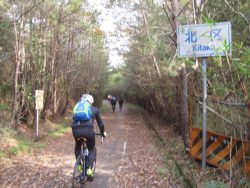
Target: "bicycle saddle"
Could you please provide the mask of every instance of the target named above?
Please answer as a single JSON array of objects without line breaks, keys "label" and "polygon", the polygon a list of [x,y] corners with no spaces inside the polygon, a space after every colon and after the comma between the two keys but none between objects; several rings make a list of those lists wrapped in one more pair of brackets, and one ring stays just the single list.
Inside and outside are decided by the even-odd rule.
[{"label": "bicycle saddle", "polygon": [[80,137],[76,139],[78,140],[76,141],[78,141],[82,140],[86,142],[87,140],[88,139],[84,137]]}]

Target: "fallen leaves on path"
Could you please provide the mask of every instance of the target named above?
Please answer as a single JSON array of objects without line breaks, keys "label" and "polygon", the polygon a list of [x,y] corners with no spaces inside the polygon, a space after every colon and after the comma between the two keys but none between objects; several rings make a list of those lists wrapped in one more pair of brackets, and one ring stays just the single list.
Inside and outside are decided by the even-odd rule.
[{"label": "fallen leaves on path", "polygon": [[131,119],[128,125],[129,126],[126,133],[127,142],[127,148],[126,153],[120,163],[118,170],[113,178],[113,180],[119,184],[121,188],[125,188],[129,187],[133,188],[146,187],[154,188],[159,187],[161,188],[166,187],[170,187],[169,181],[169,177],[163,176],[159,173],[158,174],[158,169],[163,165],[161,161],[160,156],[156,149],[154,145],[154,139],[150,131],[145,125],[144,121],[141,115],[136,112],[132,113],[134,114],[129,114]]}]

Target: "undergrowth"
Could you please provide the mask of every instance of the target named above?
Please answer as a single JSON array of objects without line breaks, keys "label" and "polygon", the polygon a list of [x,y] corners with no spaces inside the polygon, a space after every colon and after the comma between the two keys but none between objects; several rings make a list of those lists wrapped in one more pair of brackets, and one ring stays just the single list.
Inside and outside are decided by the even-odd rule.
[{"label": "undergrowth", "polygon": [[126,105],[128,109],[137,110],[142,110],[143,108],[135,104],[130,103],[126,103]]},{"label": "undergrowth", "polygon": [[157,136],[155,136],[155,144],[159,153],[161,153],[163,165],[157,168],[156,173],[163,176],[170,175],[174,178],[176,184],[181,185],[181,187],[194,188],[198,187],[207,188],[220,188],[229,187],[227,182],[226,184],[219,178],[221,174],[217,170],[213,168],[209,167],[203,172],[202,172],[199,164],[194,161],[192,161],[186,152],[181,140],[174,136],[173,137],[169,137],[167,141],[165,141]]},{"label": "undergrowth", "polygon": [[57,137],[62,135],[67,132],[70,132],[71,130],[70,124],[69,120],[62,120],[59,122],[55,122],[45,121],[47,122],[40,125],[39,134],[39,139],[36,138],[34,132],[32,128],[22,127],[20,127],[16,129],[10,128],[9,126],[3,127],[0,129],[0,159],[3,158],[10,158],[16,155],[22,154],[25,153],[32,153],[35,149],[42,148],[45,146],[45,138],[52,137]]},{"label": "undergrowth", "polygon": [[173,176],[177,184],[183,187],[194,188],[192,187],[213,188],[226,188],[235,187],[250,188],[250,178],[246,177],[242,174],[236,173],[230,178],[228,171],[223,171],[217,168],[207,166],[205,170],[201,170],[201,163],[190,158],[183,145],[181,141],[178,137],[172,136],[174,137],[168,137],[167,142],[157,136],[155,136],[155,144],[159,154],[161,153],[163,165],[157,168],[156,173],[157,173],[163,176],[170,174]]},{"label": "undergrowth", "polygon": [[20,154],[24,152],[32,152],[35,148],[39,148],[43,146],[43,144],[39,142],[34,142],[34,140],[28,136],[23,134],[18,130],[15,130],[9,127],[5,127],[1,129],[0,136],[0,141],[1,145],[0,150],[0,158],[9,158],[16,155]]},{"label": "undergrowth", "polygon": [[44,132],[45,135],[46,133],[50,136],[57,137],[62,135],[67,132],[70,132],[71,130],[71,119],[63,119],[61,120],[56,122],[52,122],[47,120],[46,125],[46,127],[45,125],[42,131]]}]

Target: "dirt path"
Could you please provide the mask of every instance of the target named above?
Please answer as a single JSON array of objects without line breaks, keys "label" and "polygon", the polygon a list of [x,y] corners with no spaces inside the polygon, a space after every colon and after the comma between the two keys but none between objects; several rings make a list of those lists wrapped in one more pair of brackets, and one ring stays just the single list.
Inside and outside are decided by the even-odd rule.
[{"label": "dirt path", "polygon": [[[102,115],[106,126],[107,136],[103,144],[97,136],[97,168],[94,182],[87,183],[86,187],[104,188],[109,187],[114,188],[119,187],[169,187],[170,180],[166,177],[162,177],[156,173],[157,169],[161,166],[161,161],[154,145],[154,140],[151,133],[147,128],[143,117],[138,111],[125,108],[121,111],[109,112]],[[71,133],[67,133],[60,137],[48,140],[45,148],[39,149],[31,155],[25,155],[17,157],[10,163],[5,163],[1,162],[0,177],[0,188],[13,187],[41,187],[45,188],[56,187],[71,187],[72,170],[75,160],[73,152],[74,142]]]}]

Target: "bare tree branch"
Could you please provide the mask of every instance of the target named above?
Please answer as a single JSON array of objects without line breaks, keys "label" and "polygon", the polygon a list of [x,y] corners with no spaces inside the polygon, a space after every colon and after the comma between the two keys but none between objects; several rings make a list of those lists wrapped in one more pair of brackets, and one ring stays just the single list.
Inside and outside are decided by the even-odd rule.
[{"label": "bare tree branch", "polygon": [[167,16],[169,22],[173,31],[174,31],[174,27],[172,22],[165,7],[163,3],[163,9],[165,13]]},{"label": "bare tree branch", "polygon": [[184,5],[184,6],[178,14],[177,17],[179,17],[179,16],[187,7],[190,2],[190,0]]},{"label": "bare tree branch", "polygon": [[232,11],[236,14],[242,17],[244,20],[248,25],[249,33],[250,31],[250,21],[249,20],[242,12],[238,11],[231,5],[230,4],[228,1],[229,0],[224,0],[224,1],[231,10]]},{"label": "bare tree branch", "polygon": [[[173,12],[168,5],[165,4],[163,4],[163,9],[165,13],[167,16],[169,22],[173,31],[173,35],[177,34],[176,33],[176,29],[175,31],[176,28],[175,28],[171,19],[169,15],[167,10],[166,9],[165,5],[167,6],[167,8],[172,15],[173,15]],[[190,2],[190,0],[184,5],[184,6],[178,14],[175,19],[177,19],[177,17],[181,15],[181,14],[187,7]],[[176,45],[177,43],[177,42],[173,36],[169,34],[167,34]]]},{"label": "bare tree branch", "polygon": [[0,21],[0,23],[10,23],[17,22],[24,16],[30,12],[36,7],[37,7],[43,3],[45,1],[43,0],[39,1],[41,2],[35,3],[31,6],[33,7],[29,7],[31,8],[27,10],[20,15],[19,16],[17,19],[9,21]]},{"label": "bare tree branch", "polygon": [[[207,107],[207,111],[208,110],[216,115],[224,120],[230,124],[232,124],[232,121],[229,120],[222,115],[217,112],[211,108],[207,106],[206,109]],[[202,105],[203,105],[203,103],[199,101],[199,104]]]},{"label": "bare tree branch", "polygon": [[[177,42],[175,38],[173,38],[175,37],[169,34],[167,34],[176,45],[177,43]],[[175,34],[175,33],[174,32],[174,34]]]}]

